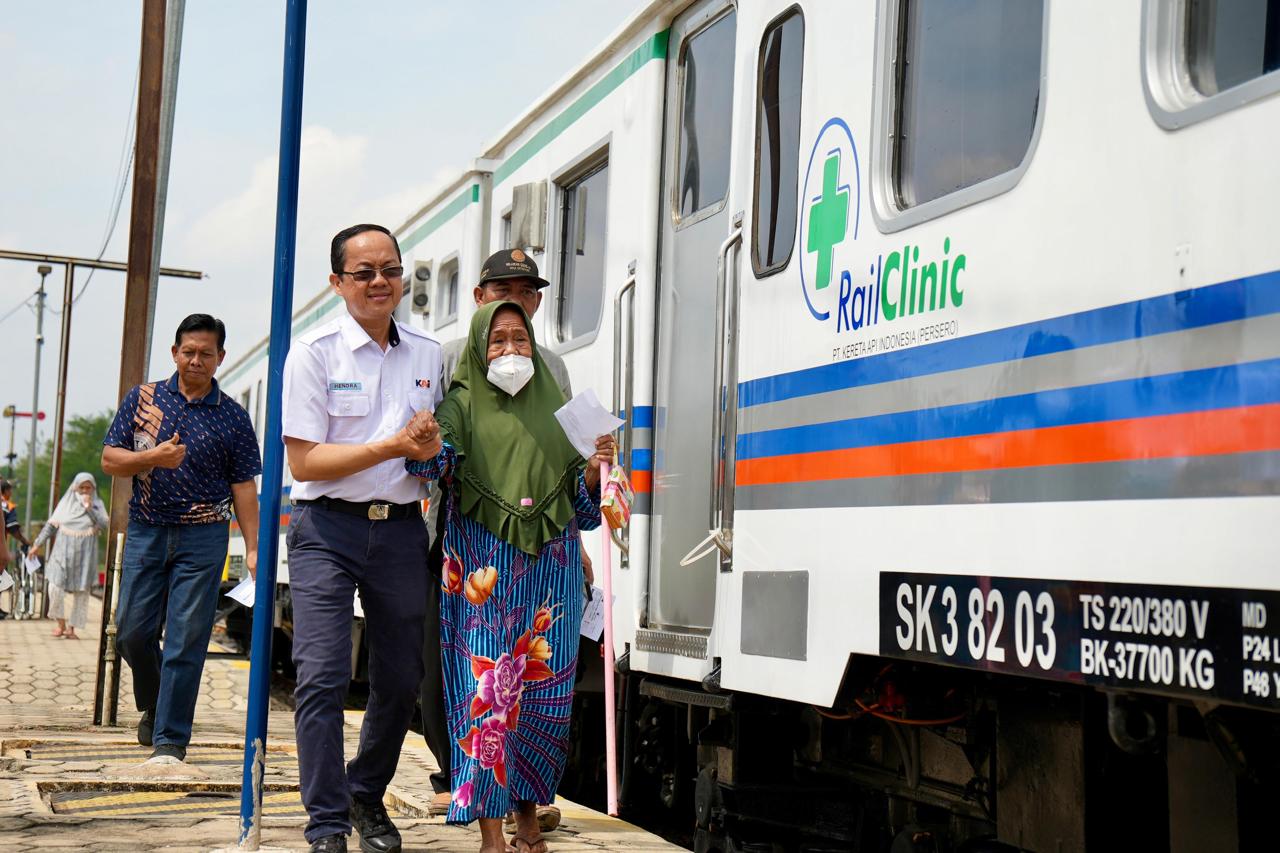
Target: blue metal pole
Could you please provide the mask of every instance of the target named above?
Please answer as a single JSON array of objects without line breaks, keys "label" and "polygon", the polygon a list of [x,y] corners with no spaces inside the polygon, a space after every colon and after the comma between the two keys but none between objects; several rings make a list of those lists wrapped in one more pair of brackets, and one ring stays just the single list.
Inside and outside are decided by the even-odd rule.
[{"label": "blue metal pole", "polygon": [[284,366],[290,343],[296,241],[307,0],[287,0],[275,242],[275,257],[268,362],[267,426],[264,439],[264,464],[259,504],[258,564],[256,576],[249,693],[244,757],[239,845],[256,851],[261,831],[262,786],[265,763],[277,560],[284,452],[282,437],[282,387]]}]

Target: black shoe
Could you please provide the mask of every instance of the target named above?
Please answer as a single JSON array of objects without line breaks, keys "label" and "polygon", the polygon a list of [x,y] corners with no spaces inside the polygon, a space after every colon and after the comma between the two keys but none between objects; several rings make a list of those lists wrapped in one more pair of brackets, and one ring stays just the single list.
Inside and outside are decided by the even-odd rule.
[{"label": "black shoe", "polygon": [[153,746],[154,718],[154,709],[148,709],[143,714],[138,724],[137,733],[138,743],[143,746]]},{"label": "black shoe", "polygon": [[186,753],[186,748],[172,744],[161,744],[154,748],[151,758],[166,756],[175,758],[179,761],[185,761]]},{"label": "black shoe", "polygon": [[370,803],[353,796],[349,814],[353,826],[360,836],[360,849],[366,853],[399,853],[401,849],[401,836],[390,819],[384,805],[379,801]]},{"label": "black shoe", "polygon": [[339,833],[320,838],[313,842],[310,847],[311,853],[347,853],[347,839],[345,834]]}]

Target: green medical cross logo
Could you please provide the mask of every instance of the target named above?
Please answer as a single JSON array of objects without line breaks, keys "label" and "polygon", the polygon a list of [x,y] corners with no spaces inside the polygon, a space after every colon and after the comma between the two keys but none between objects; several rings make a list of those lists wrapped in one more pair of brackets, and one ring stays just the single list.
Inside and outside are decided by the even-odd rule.
[{"label": "green medical cross logo", "polygon": [[814,289],[820,291],[831,284],[834,247],[845,239],[848,222],[849,188],[838,186],[840,157],[838,152],[834,152],[825,159],[821,197],[811,205],[807,234],[807,252],[818,254]]}]

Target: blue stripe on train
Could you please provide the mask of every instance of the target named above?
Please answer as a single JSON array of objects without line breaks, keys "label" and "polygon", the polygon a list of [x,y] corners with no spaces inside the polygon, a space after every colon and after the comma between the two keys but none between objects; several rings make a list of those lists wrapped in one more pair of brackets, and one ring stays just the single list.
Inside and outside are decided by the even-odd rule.
[{"label": "blue stripe on train", "polygon": [[1031,393],[969,403],[749,433],[737,438],[738,460],[1021,430],[1280,402],[1280,358],[1261,361]]},{"label": "blue stripe on train", "polygon": [[[634,421],[632,425],[634,429],[652,429],[654,424],[653,413],[653,406],[649,405],[634,407]],[[621,416],[625,418],[625,409]]]},{"label": "blue stripe on train", "polygon": [[739,385],[739,408],[744,408],[792,398],[1031,357],[1189,329],[1280,312],[1280,270],[1205,287],[1173,293],[889,353],[746,381]]}]

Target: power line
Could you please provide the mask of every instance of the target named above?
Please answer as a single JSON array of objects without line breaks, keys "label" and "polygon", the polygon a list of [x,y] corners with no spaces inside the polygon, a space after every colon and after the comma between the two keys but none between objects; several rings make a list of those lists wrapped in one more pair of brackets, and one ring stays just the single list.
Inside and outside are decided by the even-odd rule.
[{"label": "power line", "polygon": [[[140,66],[140,60],[130,89],[131,94],[126,120],[125,134],[118,162],[115,185],[112,192],[110,211],[100,249],[95,260],[101,261],[104,256],[118,222],[124,194],[133,162],[134,151],[133,142],[136,132],[135,112]],[[25,306],[30,308],[30,299],[39,292],[34,291],[0,317],[0,323],[3,323]],[[78,302],[85,292],[97,268],[91,268],[86,280],[73,297],[72,304]],[[58,310],[48,309],[54,314],[60,314]]]},{"label": "power line", "polygon": [[[135,113],[140,63],[135,69],[135,76],[131,89],[131,96],[126,121],[125,135],[117,170],[116,186],[113,192],[112,203],[104,236],[96,260],[100,261],[105,253],[117,224],[125,190],[128,184],[128,178],[133,162],[134,151],[133,142],[136,131]],[[77,293],[73,296],[72,304],[77,303],[84,294],[97,268],[91,268],[89,274]]]},{"label": "power line", "polygon": [[30,299],[38,293],[38,291],[33,291],[30,295],[26,297],[3,315],[4,316],[0,316],[0,323],[2,323],[20,310],[24,306],[29,307]]}]

